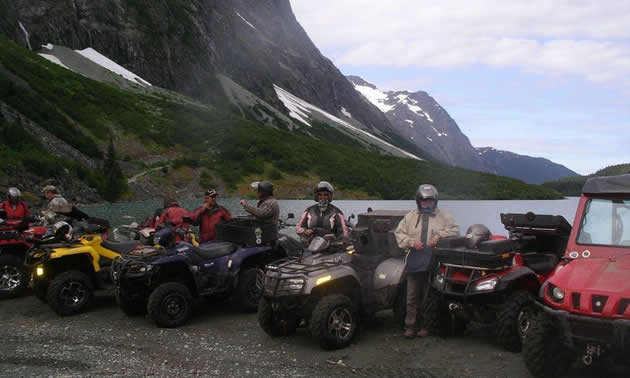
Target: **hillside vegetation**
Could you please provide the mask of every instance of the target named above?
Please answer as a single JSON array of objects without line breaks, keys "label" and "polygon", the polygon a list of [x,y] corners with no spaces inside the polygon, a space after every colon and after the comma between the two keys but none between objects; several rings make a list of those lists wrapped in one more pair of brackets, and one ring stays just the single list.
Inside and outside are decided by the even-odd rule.
[{"label": "hillside vegetation", "polygon": [[[227,105],[221,108],[211,108],[156,92],[138,93],[91,80],[54,64],[0,36],[0,99],[86,155],[101,160],[111,138],[116,141],[115,147],[124,146],[126,140],[133,140],[144,148],[117,152],[118,156],[132,156],[140,167],[144,156],[178,151],[177,165],[203,169],[213,172],[233,191],[245,180],[258,175],[268,175],[273,179],[285,177],[317,177],[330,181],[340,189],[367,193],[371,196],[386,199],[411,199],[418,184],[428,182],[436,184],[445,198],[478,199],[545,199],[560,198],[554,190],[503,177],[475,172],[443,165],[387,156],[361,148],[356,143],[326,124],[316,123],[312,133],[317,139],[308,135],[277,129],[241,118]],[[75,177],[104,192],[106,188],[103,171],[89,169],[45,152],[37,139],[24,131],[20,125],[3,121],[1,127],[3,139],[0,143],[0,168],[11,174],[21,169],[36,171],[42,177],[57,175],[59,169],[68,168]]]},{"label": "hillside vegetation", "polygon": [[598,176],[610,176],[626,174],[630,173],[630,164],[620,164],[606,167],[590,175],[565,178],[560,180],[543,183],[543,186],[557,191],[567,196],[580,196],[582,188],[588,178]]}]

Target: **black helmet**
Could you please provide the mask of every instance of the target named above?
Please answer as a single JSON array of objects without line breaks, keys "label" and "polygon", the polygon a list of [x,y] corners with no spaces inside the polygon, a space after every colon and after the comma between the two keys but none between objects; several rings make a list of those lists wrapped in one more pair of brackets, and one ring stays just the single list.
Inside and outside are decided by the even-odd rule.
[{"label": "black helmet", "polygon": [[10,203],[17,204],[21,196],[21,193],[19,189],[15,187],[10,187],[7,192],[7,199],[8,199]]},{"label": "black helmet", "polygon": [[270,181],[266,180],[265,180],[258,182],[256,189],[257,192],[267,196],[272,196],[273,194],[273,185]]},{"label": "black helmet", "polygon": [[485,225],[481,224],[472,224],[467,230],[465,236],[466,239],[465,244],[468,249],[474,249],[478,248],[480,242],[489,240],[491,236],[491,232]]},{"label": "black helmet", "polygon": [[52,232],[56,240],[68,242],[72,240],[73,233],[73,229],[71,225],[64,221],[59,221],[54,224],[52,228]]},{"label": "black helmet", "polygon": [[432,212],[437,207],[438,197],[438,191],[433,185],[429,184],[423,184],[418,187],[416,194],[416,200],[417,206],[419,210],[423,211],[421,204],[421,200],[429,200],[431,199],[435,201],[431,209],[423,209],[428,212]]},{"label": "black helmet", "polygon": [[320,181],[317,185],[314,190],[314,199],[317,203],[318,201],[317,194],[321,192],[327,192],[329,195],[329,202],[332,202],[334,193],[334,189],[333,187],[329,182],[325,181]]}]

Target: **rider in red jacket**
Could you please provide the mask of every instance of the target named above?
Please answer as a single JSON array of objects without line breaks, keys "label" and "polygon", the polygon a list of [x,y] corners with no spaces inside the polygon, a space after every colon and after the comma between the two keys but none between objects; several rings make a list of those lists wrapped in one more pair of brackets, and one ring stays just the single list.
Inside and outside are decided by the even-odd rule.
[{"label": "rider in red jacket", "polygon": [[200,226],[200,244],[208,241],[215,240],[216,236],[216,224],[222,221],[233,219],[229,211],[216,203],[217,192],[211,188],[206,191],[204,204],[192,213],[191,218],[194,224]]},{"label": "rider in red jacket", "polygon": [[170,227],[174,230],[180,228],[187,228],[189,225],[184,222],[184,217],[189,217],[188,211],[180,206],[177,201],[173,199],[167,198],[164,202],[164,211],[159,219],[156,224],[156,229],[160,226],[166,227]]},{"label": "rider in red jacket", "polygon": [[0,210],[3,210],[6,214],[6,218],[12,220],[22,219],[29,216],[30,214],[28,205],[25,202],[21,201],[21,193],[19,189],[14,187],[8,188],[7,196],[7,200],[1,203],[0,204]]}]

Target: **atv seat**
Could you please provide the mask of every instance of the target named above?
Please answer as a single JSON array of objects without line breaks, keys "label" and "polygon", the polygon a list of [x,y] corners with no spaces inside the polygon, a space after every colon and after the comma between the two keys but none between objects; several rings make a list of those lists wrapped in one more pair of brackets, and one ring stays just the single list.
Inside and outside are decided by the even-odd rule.
[{"label": "atv seat", "polygon": [[105,248],[120,254],[125,254],[132,251],[137,248],[141,244],[137,241],[121,242],[115,242],[106,240],[102,240],[101,246]]},{"label": "atv seat", "polygon": [[230,242],[222,241],[211,241],[213,242],[204,243],[198,247],[190,246],[191,254],[190,256],[192,260],[198,262],[211,260],[228,255],[234,252],[236,248],[236,245]]},{"label": "atv seat", "polygon": [[559,257],[553,254],[532,253],[528,254],[522,254],[521,257],[523,258],[524,264],[535,272],[539,274],[546,274],[552,271],[559,261]]}]

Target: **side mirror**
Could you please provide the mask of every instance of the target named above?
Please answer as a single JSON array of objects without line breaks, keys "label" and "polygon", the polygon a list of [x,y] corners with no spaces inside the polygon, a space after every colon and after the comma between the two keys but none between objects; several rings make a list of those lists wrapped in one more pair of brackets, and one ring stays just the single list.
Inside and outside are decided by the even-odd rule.
[{"label": "side mirror", "polygon": [[293,219],[295,218],[294,213],[288,213],[287,215],[287,219]]}]

